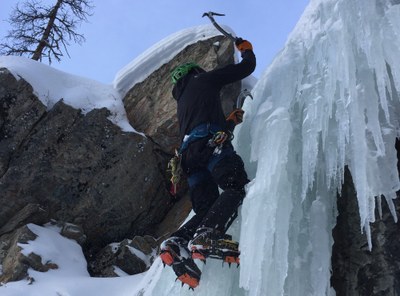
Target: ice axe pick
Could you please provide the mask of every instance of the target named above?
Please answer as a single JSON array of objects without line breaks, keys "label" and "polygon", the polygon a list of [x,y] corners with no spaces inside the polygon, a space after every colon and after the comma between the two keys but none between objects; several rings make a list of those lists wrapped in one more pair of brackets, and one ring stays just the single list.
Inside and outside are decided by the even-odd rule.
[{"label": "ice axe pick", "polygon": [[215,21],[214,16],[225,16],[225,14],[223,14],[212,12],[211,11],[209,12],[204,13],[202,17],[207,16],[211,21],[215,28],[219,31],[225,36],[230,39],[235,43],[236,42],[238,38],[233,36],[222,28],[219,24]]},{"label": "ice axe pick", "polygon": [[246,98],[249,97],[252,99],[253,99],[251,92],[246,89],[245,89],[241,91],[237,99],[236,105],[235,108],[237,109],[241,109],[243,105]]}]

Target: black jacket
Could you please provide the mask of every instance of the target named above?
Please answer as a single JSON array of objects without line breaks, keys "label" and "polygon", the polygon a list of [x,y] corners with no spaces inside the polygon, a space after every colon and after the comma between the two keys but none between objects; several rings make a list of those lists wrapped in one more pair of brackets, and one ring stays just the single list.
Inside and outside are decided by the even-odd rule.
[{"label": "black jacket", "polygon": [[194,69],[179,81],[175,86],[173,90],[173,95],[177,102],[177,112],[179,124],[181,140],[195,127],[203,123],[213,123],[219,125],[222,130],[227,130],[227,126],[220,99],[220,90],[224,85],[238,81],[248,76],[254,71],[256,64],[256,59],[253,51],[247,49],[242,55],[242,61],[237,64],[231,64],[219,69],[213,70],[209,72]]}]

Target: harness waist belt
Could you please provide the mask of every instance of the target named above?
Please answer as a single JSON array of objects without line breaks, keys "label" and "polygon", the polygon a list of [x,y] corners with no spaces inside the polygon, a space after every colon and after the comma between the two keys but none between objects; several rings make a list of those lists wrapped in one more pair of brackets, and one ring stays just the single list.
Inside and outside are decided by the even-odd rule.
[{"label": "harness waist belt", "polygon": [[179,151],[180,155],[182,153],[188,148],[189,144],[199,139],[206,137],[211,134],[212,135],[222,130],[219,125],[211,123],[203,123],[205,124],[201,124],[196,127],[187,135],[184,138],[180,148]]}]

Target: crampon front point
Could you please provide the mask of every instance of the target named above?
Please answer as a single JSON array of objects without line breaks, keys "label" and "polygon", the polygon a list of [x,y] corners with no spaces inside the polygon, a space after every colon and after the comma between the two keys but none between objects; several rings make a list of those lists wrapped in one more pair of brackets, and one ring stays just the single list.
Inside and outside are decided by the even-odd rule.
[{"label": "crampon front point", "polygon": [[165,246],[160,253],[160,257],[165,267],[167,265],[172,267],[177,277],[176,280],[181,281],[182,285],[187,284],[189,287],[189,289],[194,289],[199,285],[201,274],[201,272],[191,257],[187,258],[179,255],[169,246]]},{"label": "crampon front point", "polygon": [[223,263],[228,263],[230,267],[231,263],[236,263],[239,267],[240,261],[240,252],[238,246],[239,246],[238,242],[233,241],[230,235],[225,235],[223,239],[213,240],[207,240],[207,243],[202,245],[192,245],[191,250],[192,258],[201,260],[205,263],[207,258],[219,259],[223,261]]}]

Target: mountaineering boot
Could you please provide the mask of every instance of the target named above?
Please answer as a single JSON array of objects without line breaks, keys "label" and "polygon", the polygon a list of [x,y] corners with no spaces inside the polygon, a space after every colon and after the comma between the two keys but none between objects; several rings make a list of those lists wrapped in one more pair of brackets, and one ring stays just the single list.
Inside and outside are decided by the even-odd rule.
[{"label": "mountaineering boot", "polygon": [[239,247],[239,243],[232,240],[232,235],[223,234],[219,231],[215,229],[211,228],[203,228],[198,229],[195,234],[193,239],[189,242],[188,246],[191,253],[193,259],[199,259],[205,262],[207,258],[221,259],[223,262],[227,262],[230,266],[231,263],[235,263],[240,264],[239,256],[240,254]]},{"label": "mountaineering boot", "polygon": [[201,272],[191,257],[189,250],[187,248],[187,240],[179,237],[171,237],[163,242],[160,247],[160,256],[162,261],[164,265],[172,266],[173,269],[178,278],[182,283],[182,287],[185,283],[189,285],[190,289],[193,289],[198,286],[201,276]]},{"label": "mountaineering boot", "polygon": [[162,262],[163,260],[164,265],[171,265],[177,261],[182,261],[183,258],[188,258],[190,257],[190,253],[187,248],[187,240],[184,239],[180,237],[171,237],[164,241],[163,241],[160,247],[160,255]]}]

